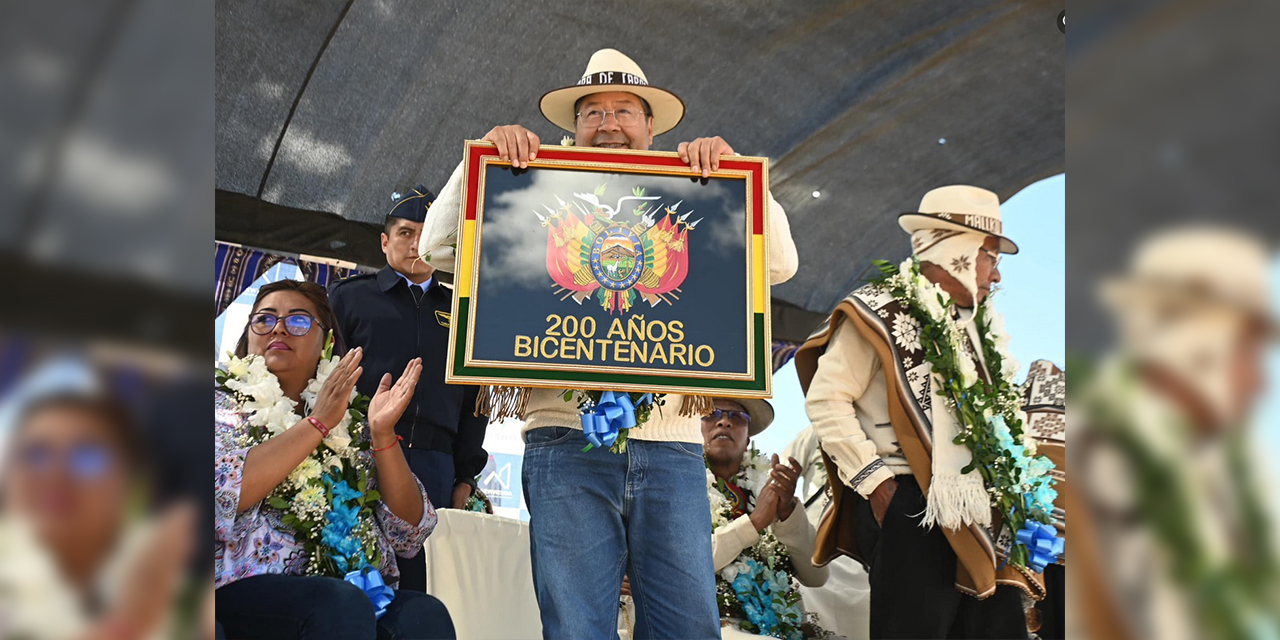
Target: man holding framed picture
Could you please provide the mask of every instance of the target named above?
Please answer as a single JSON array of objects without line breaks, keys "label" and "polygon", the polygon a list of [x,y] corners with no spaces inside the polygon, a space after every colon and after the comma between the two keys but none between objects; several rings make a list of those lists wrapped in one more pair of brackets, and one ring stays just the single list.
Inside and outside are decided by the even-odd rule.
[{"label": "man holding framed picture", "polygon": [[[719,638],[711,544],[691,545],[690,540],[705,540],[711,527],[705,479],[700,421],[709,398],[667,394],[664,412],[655,411],[645,423],[629,430],[628,446],[619,454],[588,448],[579,410],[562,389],[520,389],[514,414],[524,420],[525,455],[522,480],[529,510],[533,577],[545,638],[610,638],[616,633],[618,593],[624,573],[629,577],[637,615],[635,637]],[[575,146],[648,151],[655,136],[673,129],[684,116],[684,103],[673,93],[650,85],[637,63],[614,49],[602,49],[592,56],[582,77],[575,84],[548,92],[541,98],[540,110],[551,123],[573,133]],[[419,249],[424,260],[437,269],[454,272],[464,169],[460,164],[429,211]],[[797,256],[784,210],[768,195],[768,277],[773,284],[788,280],[797,270]],[[521,125],[494,126],[482,139],[495,145],[500,157],[517,168],[527,168],[537,155],[541,138]],[[682,142],[677,149],[681,160],[705,179],[720,168],[721,156],[736,154],[720,136]]]}]

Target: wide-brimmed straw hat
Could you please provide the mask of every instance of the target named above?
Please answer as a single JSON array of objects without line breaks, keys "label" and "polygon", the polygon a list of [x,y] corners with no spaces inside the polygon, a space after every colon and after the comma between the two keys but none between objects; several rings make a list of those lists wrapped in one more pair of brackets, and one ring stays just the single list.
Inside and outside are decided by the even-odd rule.
[{"label": "wide-brimmed straw hat", "polygon": [[753,437],[764,431],[774,420],[774,410],[772,406],[767,400],[751,398],[721,398],[741,405],[749,416],[748,431],[749,437]]},{"label": "wide-brimmed straw hat", "polygon": [[1019,249],[1013,241],[1002,235],[1003,231],[998,196],[989,190],[967,185],[952,185],[937,188],[926,193],[922,200],[918,211],[901,214],[898,219],[900,226],[909,233],[924,229],[938,229],[980,233],[1000,238],[999,252],[1015,255]]},{"label": "wide-brimmed straw hat", "polygon": [[1140,300],[1157,300],[1229,307],[1263,321],[1273,334],[1280,334],[1280,322],[1272,305],[1270,279],[1271,255],[1264,243],[1243,233],[1228,228],[1203,226],[1178,228],[1162,232],[1146,240],[1136,251],[1127,273],[1105,279],[1100,288],[1103,302],[1120,311]]},{"label": "wide-brimmed straw hat", "polygon": [[575,132],[575,105],[580,98],[596,93],[616,91],[630,92],[648,102],[653,118],[653,135],[659,135],[673,129],[682,120],[685,109],[683,102],[672,92],[650,85],[644,73],[632,59],[617,50],[606,48],[597,51],[592,55],[582,76],[575,84],[550,91],[543,95],[540,101],[540,108],[544,116],[555,125],[570,132]]}]

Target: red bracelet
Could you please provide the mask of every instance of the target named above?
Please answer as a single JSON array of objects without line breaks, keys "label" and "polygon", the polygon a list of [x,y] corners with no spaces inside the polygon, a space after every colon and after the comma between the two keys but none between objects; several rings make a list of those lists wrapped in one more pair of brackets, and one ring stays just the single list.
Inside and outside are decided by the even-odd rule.
[{"label": "red bracelet", "polygon": [[372,453],[376,453],[390,449],[396,446],[398,446],[399,442],[403,441],[403,437],[399,435],[396,436],[396,441],[391,444],[381,448],[376,448],[372,449]]},{"label": "red bracelet", "polygon": [[309,422],[322,434],[322,437],[326,437],[329,435],[330,431],[324,424],[314,417],[309,416],[305,419]]}]

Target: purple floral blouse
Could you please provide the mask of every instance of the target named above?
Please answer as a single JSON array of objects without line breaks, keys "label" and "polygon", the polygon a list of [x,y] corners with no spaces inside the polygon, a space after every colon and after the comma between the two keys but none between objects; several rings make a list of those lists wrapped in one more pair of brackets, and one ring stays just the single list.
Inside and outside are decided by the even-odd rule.
[{"label": "purple floral blouse", "polygon": [[[215,589],[244,578],[265,574],[303,575],[308,559],[301,547],[295,542],[292,528],[281,523],[285,513],[261,501],[237,515],[241,488],[243,467],[248,448],[236,448],[235,437],[248,431],[247,415],[239,413],[235,399],[219,389],[215,392]],[[422,551],[424,542],[436,525],[437,515],[421,483],[415,477],[424,505],[423,519],[416,525],[402,520],[380,501],[376,503],[374,513],[381,554],[380,572],[385,582],[394,588],[398,584],[399,574],[395,560],[395,556],[412,557]],[[370,469],[374,468],[371,452],[366,451],[359,454]],[[369,489],[376,489],[376,473],[369,473]],[[369,428],[366,422],[360,437],[369,438]]]}]

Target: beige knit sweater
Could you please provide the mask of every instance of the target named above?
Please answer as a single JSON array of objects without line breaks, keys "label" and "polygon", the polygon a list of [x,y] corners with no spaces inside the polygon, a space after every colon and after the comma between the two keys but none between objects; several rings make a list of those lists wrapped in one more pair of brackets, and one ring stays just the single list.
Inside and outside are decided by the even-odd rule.
[{"label": "beige knit sweater", "polygon": [[[677,414],[684,396],[668,394],[661,412],[655,410],[648,421],[642,426],[631,429],[627,437],[631,439],[654,441],[674,441],[703,444],[699,417],[682,417]],[[531,429],[560,426],[581,429],[580,413],[576,402],[563,400],[564,390],[533,389],[526,412],[522,433]]]}]

